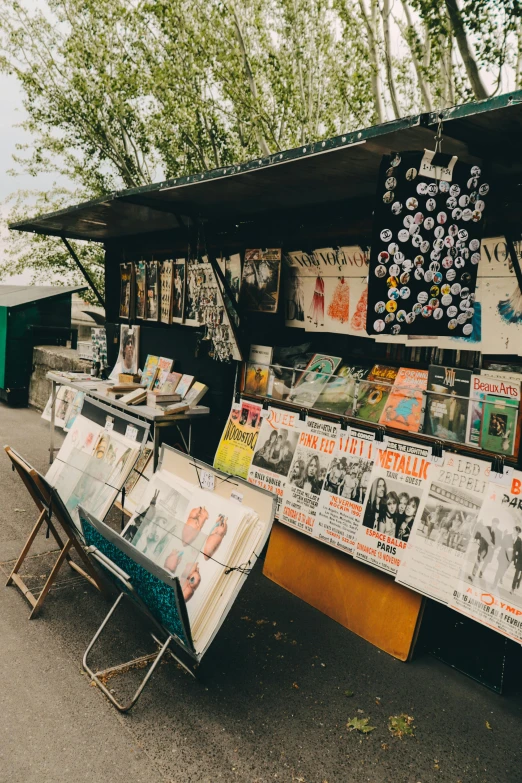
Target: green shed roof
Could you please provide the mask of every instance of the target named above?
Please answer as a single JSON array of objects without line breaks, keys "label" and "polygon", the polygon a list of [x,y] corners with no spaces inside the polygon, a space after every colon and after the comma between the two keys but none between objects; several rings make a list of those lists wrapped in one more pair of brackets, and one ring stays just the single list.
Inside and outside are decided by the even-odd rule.
[{"label": "green shed roof", "polygon": [[71,296],[73,293],[86,290],[87,286],[73,286],[67,287],[47,286],[0,285],[0,307],[11,308],[33,303],[40,300],[67,295]]}]

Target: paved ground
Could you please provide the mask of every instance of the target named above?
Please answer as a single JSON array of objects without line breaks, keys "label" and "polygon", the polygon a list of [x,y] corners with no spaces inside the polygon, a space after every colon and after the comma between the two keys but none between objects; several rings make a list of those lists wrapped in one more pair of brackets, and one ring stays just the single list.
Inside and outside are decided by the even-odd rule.
[{"label": "paved ground", "polygon": [[[161,667],[136,708],[128,716],[120,716],[82,673],[80,661],[83,650],[106,610],[106,603],[88,584],[72,579],[50,594],[41,618],[28,622],[28,605],[15,588],[0,588],[0,783],[60,783],[65,780],[201,783],[233,782],[242,783],[353,783],[518,783],[522,778],[522,701],[519,694],[499,696],[430,657],[420,656],[410,664],[398,663],[264,578],[258,568],[248,581],[206,660],[198,683],[170,664]],[[22,485],[0,454],[0,562],[14,558],[34,519],[34,511]],[[47,429],[34,411],[12,411],[0,405],[0,443],[9,443],[43,470],[47,459]],[[148,647],[144,630],[122,614],[98,663],[107,665]],[[402,713],[414,716],[415,737],[401,740],[390,736],[387,717]],[[346,731],[346,721],[353,717],[368,717],[375,730],[366,736]],[[48,559],[44,553],[30,565],[36,576]],[[51,546],[42,535],[37,551],[43,553]],[[112,681],[117,692],[129,683],[118,678]]]}]

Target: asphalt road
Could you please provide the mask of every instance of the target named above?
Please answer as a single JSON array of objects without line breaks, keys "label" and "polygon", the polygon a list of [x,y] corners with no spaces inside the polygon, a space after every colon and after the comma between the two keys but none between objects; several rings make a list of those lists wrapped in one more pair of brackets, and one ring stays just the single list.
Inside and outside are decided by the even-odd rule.
[{"label": "asphalt road", "polygon": [[[17,589],[0,587],[0,783],[60,783],[65,780],[119,782],[232,783],[392,783],[518,783],[522,778],[522,699],[511,688],[502,697],[425,654],[406,664],[394,660],[264,578],[259,565],[248,581],[203,664],[199,681],[194,681],[171,663],[161,666],[135,709],[123,717],[117,713],[81,671],[81,655],[108,607],[104,599],[88,584],[70,576],[66,567],[59,588],[51,592],[40,618],[28,622],[29,606]],[[35,508],[20,481],[0,454],[0,563],[15,558],[35,519]],[[48,430],[35,411],[12,410],[0,405],[0,443],[9,443],[40,469],[46,469]],[[96,663],[104,667],[151,649],[145,630],[123,611],[101,647]],[[388,717],[402,714],[413,716],[414,736],[400,739],[389,733]],[[50,543],[42,534],[29,567],[36,575],[48,561]],[[374,730],[365,735],[346,730],[348,720],[365,717]],[[131,687],[135,672],[110,681],[119,694]]]}]

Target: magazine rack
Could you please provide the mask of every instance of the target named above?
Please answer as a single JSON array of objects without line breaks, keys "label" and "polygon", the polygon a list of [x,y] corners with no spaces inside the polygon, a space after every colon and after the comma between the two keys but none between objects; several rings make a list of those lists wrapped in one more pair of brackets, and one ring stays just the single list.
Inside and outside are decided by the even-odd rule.
[{"label": "magazine rack", "polygon": [[[11,462],[27,489],[39,512],[38,518],[6,582],[6,587],[14,583],[33,607],[28,619],[33,619],[39,612],[53,584],[64,561],[73,569],[103,593],[103,587],[78,538],[78,532],[67,510],[58,496],[43,477],[25,460],[9,446],[5,446],[5,450]],[[59,555],[39,595],[35,595],[19,573],[37,535],[45,523],[59,547]],[[75,551],[82,563],[83,567],[71,559],[70,549]]]}]

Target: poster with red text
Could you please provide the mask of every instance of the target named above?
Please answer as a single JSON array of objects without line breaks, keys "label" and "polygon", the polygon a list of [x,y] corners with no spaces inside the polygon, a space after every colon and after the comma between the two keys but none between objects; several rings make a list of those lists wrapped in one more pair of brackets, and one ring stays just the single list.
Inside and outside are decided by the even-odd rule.
[{"label": "poster with red text", "polygon": [[375,461],[370,479],[370,487],[366,497],[362,520],[356,532],[354,557],[359,560],[394,575],[398,569],[412,529],[420,510],[421,500],[427,479],[427,471],[430,464],[431,447],[389,439],[383,449],[377,450]]},{"label": "poster with red text", "polygon": [[262,420],[247,478],[249,482],[273,493],[277,496],[277,506],[276,517],[279,517],[279,511],[284,490],[299,436],[299,416],[296,412],[284,410],[274,407],[269,407],[267,414]]},{"label": "poster with red text", "polygon": [[489,482],[486,492],[486,496],[471,534],[459,577],[455,584],[450,607],[520,643],[522,636],[522,473],[514,470],[509,477],[501,478],[502,484]]},{"label": "poster with red text", "polygon": [[355,535],[359,525],[375,457],[374,433],[352,428],[348,431],[339,430],[336,448],[329,465],[319,499],[313,536],[319,540],[353,555],[355,544]]},{"label": "poster with red text", "polygon": [[336,446],[339,424],[311,418],[307,418],[306,422],[300,422],[301,429],[283,495],[282,503],[279,517],[280,521],[309,535],[313,535],[317,508],[322,488]]}]

